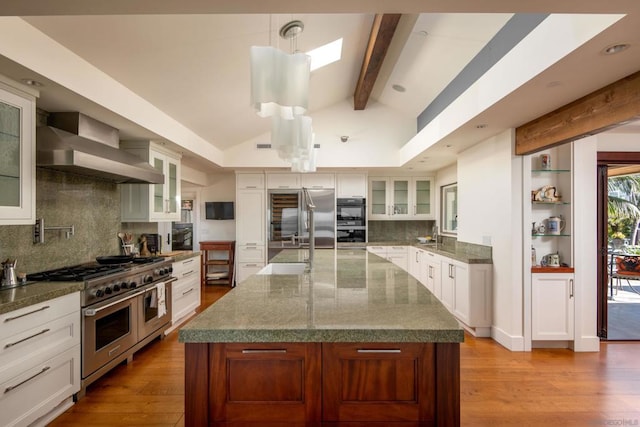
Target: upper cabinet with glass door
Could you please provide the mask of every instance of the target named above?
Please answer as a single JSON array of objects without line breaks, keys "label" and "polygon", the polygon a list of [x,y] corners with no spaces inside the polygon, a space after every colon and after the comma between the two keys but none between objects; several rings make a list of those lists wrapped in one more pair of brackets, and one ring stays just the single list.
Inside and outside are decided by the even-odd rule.
[{"label": "upper cabinet with glass door", "polygon": [[121,184],[121,221],[130,222],[180,221],[180,181],[181,177],[180,170],[180,155],[151,142],[145,141],[122,141],[120,147],[138,156],[147,161],[156,169],[164,174],[164,184]]},{"label": "upper cabinet with glass door", "polygon": [[35,96],[30,95],[6,85],[0,79],[0,224],[5,225],[35,224],[35,140]]},{"label": "upper cabinet with glass door", "polygon": [[406,176],[408,177],[371,177],[369,181],[369,219],[374,220],[433,219],[433,182],[432,178]]}]

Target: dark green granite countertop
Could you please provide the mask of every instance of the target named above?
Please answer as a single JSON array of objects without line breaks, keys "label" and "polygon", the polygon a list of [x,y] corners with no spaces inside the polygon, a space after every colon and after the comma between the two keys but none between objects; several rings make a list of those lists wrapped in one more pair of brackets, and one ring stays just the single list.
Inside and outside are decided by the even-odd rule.
[{"label": "dark green granite countertop", "polygon": [[457,242],[452,245],[440,245],[436,246],[435,243],[422,244],[414,241],[410,242],[404,241],[395,241],[393,242],[369,242],[365,246],[412,246],[440,255],[468,264],[492,264],[492,254],[491,247],[479,245],[475,245],[462,242]]},{"label": "dark green granite countertop", "polygon": [[1,288],[0,293],[0,314],[2,314],[43,302],[71,293],[81,291],[84,286],[82,282],[37,282],[9,289]]},{"label": "dark green granite countertop", "polygon": [[[201,342],[463,342],[463,331],[456,320],[431,292],[405,271],[391,263],[362,249],[350,250],[316,249],[313,272],[300,275],[254,275],[233,289],[183,327],[179,333],[179,341],[188,343]],[[279,262],[301,262],[308,251],[289,249],[281,252],[273,261]]]}]

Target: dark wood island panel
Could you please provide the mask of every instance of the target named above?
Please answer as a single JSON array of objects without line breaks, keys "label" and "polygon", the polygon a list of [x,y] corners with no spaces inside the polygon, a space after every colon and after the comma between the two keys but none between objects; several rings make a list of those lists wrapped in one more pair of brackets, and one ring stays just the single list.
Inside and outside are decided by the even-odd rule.
[{"label": "dark wood island panel", "polygon": [[240,425],[244,427],[264,425],[269,422],[275,422],[279,425],[304,426],[360,426],[370,422],[386,422],[384,426],[460,426],[459,343],[219,343],[186,343],[185,398],[185,423],[187,427]]}]

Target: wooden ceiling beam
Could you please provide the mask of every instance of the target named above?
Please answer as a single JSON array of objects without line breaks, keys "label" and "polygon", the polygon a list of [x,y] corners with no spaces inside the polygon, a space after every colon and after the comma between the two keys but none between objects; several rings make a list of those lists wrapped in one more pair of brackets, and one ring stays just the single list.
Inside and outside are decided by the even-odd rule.
[{"label": "wooden ceiling beam", "polygon": [[640,71],[626,77],[521,126],[516,129],[515,154],[520,155],[530,154],[547,148],[601,132],[632,120],[640,119]]},{"label": "wooden ceiling beam", "polygon": [[376,14],[372,27],[367,48],[354,94],[354,110],[364,110],[372,91],[383,62],[396,30],[401,14]]}]

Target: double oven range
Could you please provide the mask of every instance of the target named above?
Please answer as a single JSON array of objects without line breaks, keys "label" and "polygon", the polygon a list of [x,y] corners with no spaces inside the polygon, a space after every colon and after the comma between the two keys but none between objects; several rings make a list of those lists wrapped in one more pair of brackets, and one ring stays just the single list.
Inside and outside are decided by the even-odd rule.
[{"label": "double oven range", "polygon": [[83,282],[84,288],[81,292],[81,349],[82,353],[81,374],[82,378],[80,396],[84,394],[86,387],[115,366],[125,360],[131,361],[133,353],[157,337],[162,337],[171,320],[171,282],[176,279],[171,277],[172,265],[170,260],[160,257],[122,259],[113,256],[113,263],[109,260],[107,264],[91,263],[57,269],[28,275],[27,281],[76,281]]}]

